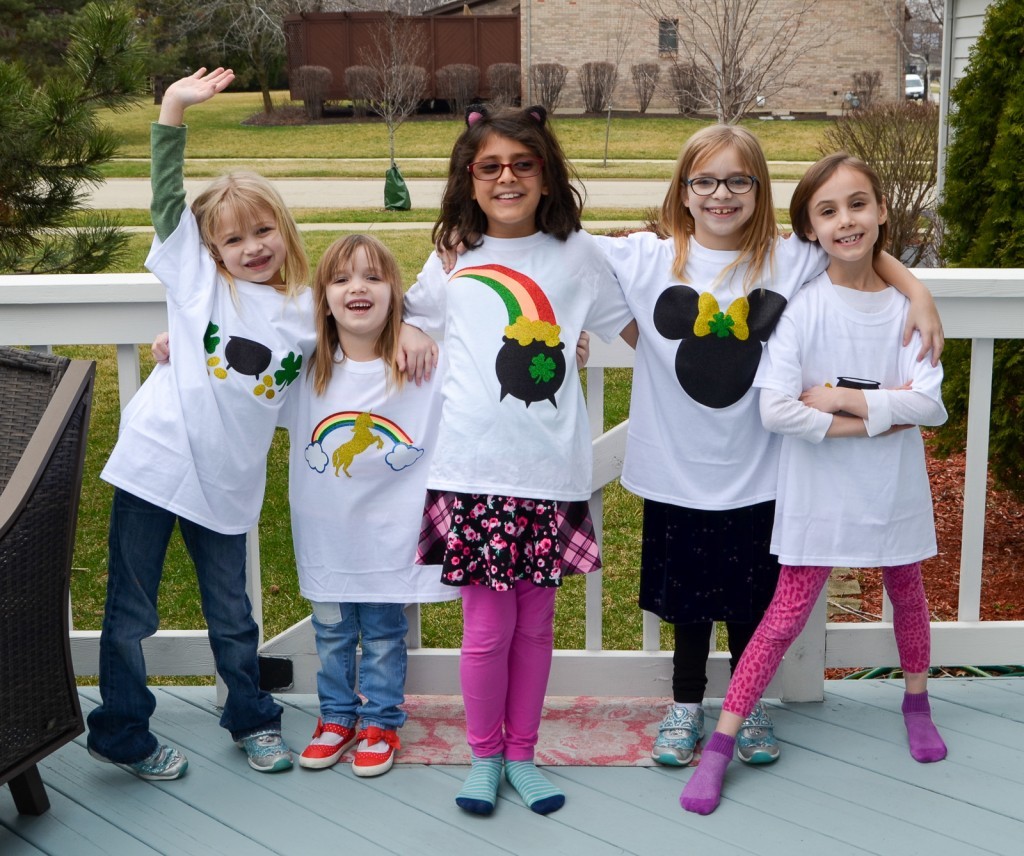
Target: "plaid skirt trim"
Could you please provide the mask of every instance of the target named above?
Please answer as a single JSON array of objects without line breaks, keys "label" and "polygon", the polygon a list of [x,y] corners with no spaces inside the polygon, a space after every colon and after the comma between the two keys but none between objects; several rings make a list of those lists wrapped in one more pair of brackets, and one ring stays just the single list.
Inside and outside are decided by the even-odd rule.
[{"label": "plaid skirt trim", "polygon": [[[442,565],[442,583],[456,586],[482,584],[500,590],[512,588],[517,580],[525,580],[541,586],[556,587],[567,574],[590,573],[603,567],[587,501],[550,501],[524,498],[427,490],[416,562],[423,564]],[[457,505],[462,509],[501,508],[507,521],[512,515],[521,523],[524,517],[533,524],[529,531],[501,531],[502,546],[506,548],[503,560],[496,563],[486,538],[477,539],[467,547],[465,530],[468,514],[460,511],[461,520],[455,521]],[[549,533],[554,543],[546,561],[540,557],[542,543]],[[537,565],[544,565],[543,569],[534,566],[535,550],[538,555]]]}]

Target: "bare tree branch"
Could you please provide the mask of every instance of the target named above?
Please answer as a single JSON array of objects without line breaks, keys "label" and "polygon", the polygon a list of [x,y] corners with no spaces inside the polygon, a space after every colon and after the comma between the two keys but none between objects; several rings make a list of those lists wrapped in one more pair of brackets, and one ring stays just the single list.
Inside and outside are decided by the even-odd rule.
[{"label": "bare tree branch", "polygon": [[906,0],[905,4],[895,5],[889,0],[874,0],[874,4],[883,18],[887,21],[892,31],[896,34],[904,54],[919,61],[923,71],[926,97],[929,91],[930,79],[930,67],[935,57],[941,55],[944,20],[944,7],[940,0]]},{"label": "bare tree branch", "polygon": [[815,14],[813,0],[800,0],[781,9],[765,0],[638,0],[638,6],[653,19],[676,21],[679,29],[679,52],[675,63],[692,74],[695,98],[712,111],[720,122],[735,122],[761,98],[771,97],[790,84],[801,53],[825,45],[831,34],[831,26],[821,22]]},{"label": "bare tree branch", "polygon": [[360,52],[360,63],[373,70],[364,93],[369,107],[383,118],[388,131],[391,166],[395,166],[395,136],[398,128],[418,107],[426,89],[427,75],[421,64],[425,53],[424,41],[415,24],[397,15],[389,14],[375,27],[372,44]]}]

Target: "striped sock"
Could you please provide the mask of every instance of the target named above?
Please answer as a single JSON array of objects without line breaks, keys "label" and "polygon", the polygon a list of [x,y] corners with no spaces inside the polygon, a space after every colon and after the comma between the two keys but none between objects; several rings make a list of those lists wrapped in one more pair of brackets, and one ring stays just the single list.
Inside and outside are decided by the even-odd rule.
[{"label": "striped sock", "polygon": [[471,760],[471,769],[463,786],[457,795],[455,800],[458,806],[474,814],[485,815],[491,814],[495,806],[502,768],[503,756],[499,754],[480,758],[473,756]]},{"label": "striped sock", "polygon": [[565,795],[547,780],[532,761],[506,761],[505,774],[507,779],[521,796],[525,804],[535,812],[541,814],[548,814],[561,808],[565,802]]},{"label": "striped sock", "polygon": [[712,813],[719,804],[725,772],[733,754],[736,739],[716,731],[707,744],[702,754],[700,762],[684,789],[680,797],[680,805],[688,811],[704,815]]}]

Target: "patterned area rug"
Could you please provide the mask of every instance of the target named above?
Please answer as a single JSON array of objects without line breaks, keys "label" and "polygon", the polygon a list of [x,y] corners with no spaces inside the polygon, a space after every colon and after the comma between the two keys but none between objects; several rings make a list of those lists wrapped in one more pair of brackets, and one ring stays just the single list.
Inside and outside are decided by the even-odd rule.
[{"label": "patterned area rug", "polygon": [[[545,705],[536,756],[537,764],[560,766],[649,766],[654,764],[650,757],[651,747],[667,704],[665,699],[578,696],[574,697],[548,697]],[[465,741],[464,712],[461,696],[409,696],[406,701],[408,720],[400,732],[402,747],[397,756],[397,763],[424,764],[470,764],[470,753]]]}]

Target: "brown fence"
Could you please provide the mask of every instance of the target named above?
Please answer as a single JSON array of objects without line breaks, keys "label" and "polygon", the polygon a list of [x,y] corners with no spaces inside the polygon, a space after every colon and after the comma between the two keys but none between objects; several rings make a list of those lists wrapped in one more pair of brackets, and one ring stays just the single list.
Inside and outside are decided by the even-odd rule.
[{"label": "brown fence", "polygon": [[[460,16],[403,17],[402,23],[410,27],[415,39],[424,47],[419,63],[429,72],[425,99],[436,99],[435,72],[446,65],[460,63],[476,65],[480,70],[480,91],[476,94],[483,99],[489,97],[486,72],[493,63],[520,63],[520,21],[517,15]],[[385,16],[379,13],[307,13],[284,17],[284,28],[287,41],[287,59],[292,99],[301,101],[301,95],[295,88],[293,71],[303,65],[323,66],[331,70],[333,79],[327,95],[328,100],[347,100],[344,71],[351,66],[365,64],[364,53],[378,38]]]}]

